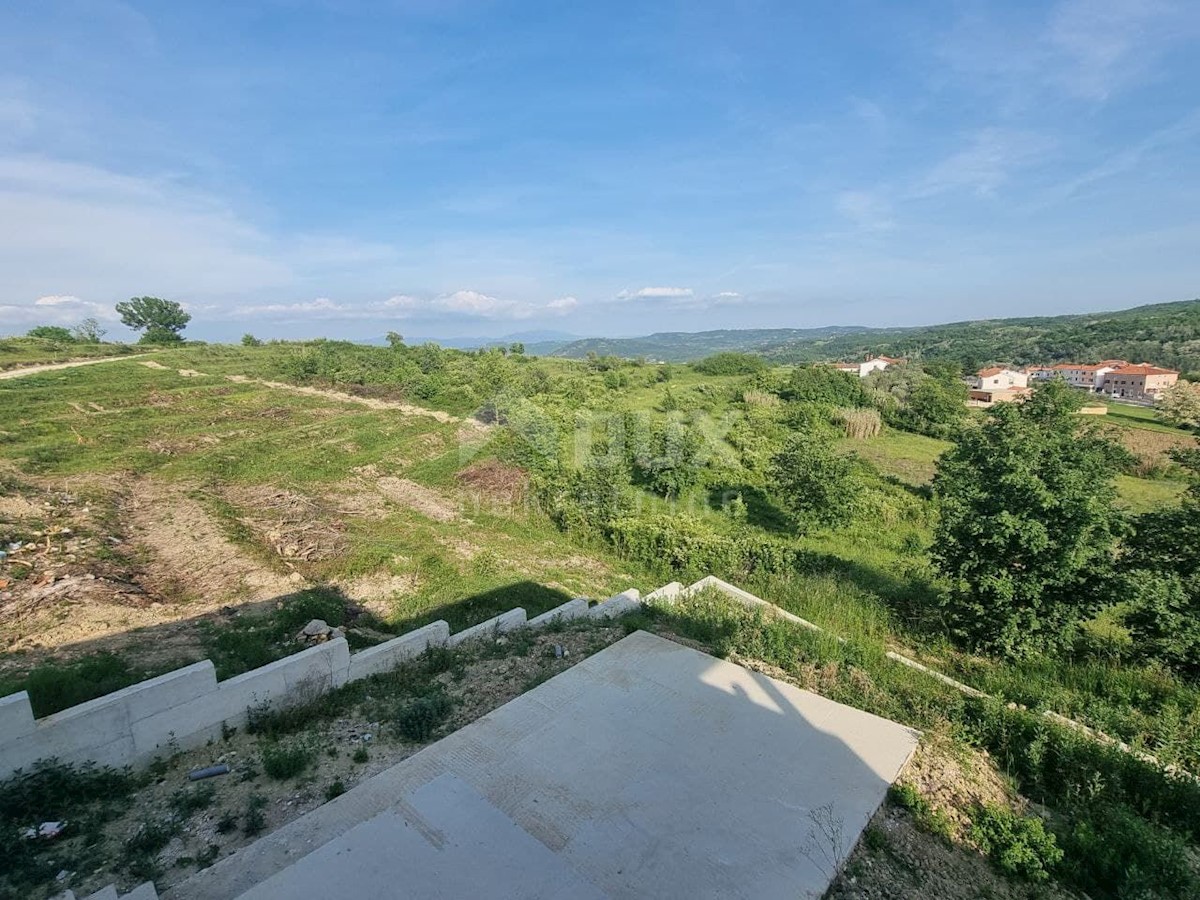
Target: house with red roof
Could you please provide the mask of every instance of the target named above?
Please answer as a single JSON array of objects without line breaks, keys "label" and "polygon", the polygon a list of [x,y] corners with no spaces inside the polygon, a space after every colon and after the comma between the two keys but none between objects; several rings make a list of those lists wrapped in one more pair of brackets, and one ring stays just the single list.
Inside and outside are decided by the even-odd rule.
[{"label": "house with red roof", "polygon": [[1125,364],[1108,370],[1105,374],[1099,390],[1112,397],[1139,400],[1157,400],[1163,391],[1177,383],[1179,375],[1177,371],[1152,365],[1147,363],[1135,364]]}]

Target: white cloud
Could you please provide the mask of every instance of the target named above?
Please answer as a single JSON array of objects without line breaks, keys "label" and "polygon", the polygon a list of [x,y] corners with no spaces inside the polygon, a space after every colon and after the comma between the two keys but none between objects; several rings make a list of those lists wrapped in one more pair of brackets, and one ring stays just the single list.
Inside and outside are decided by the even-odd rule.
[{"label": "white cloud", "polygon": [[[229,314],[236,319],[251,316],[266,316],[270,317],[293,316],[311,316],[315,318],[337,318],[345,316],[349,317],[356,311],[353,307],[339,304],[328,298],[322,297],[307,301],[241,306],[231,310]],[[221,311],[220,306],[208,310],[219,318]]]},{"label": "white cloud", "polygon": [[575,309],[579,305],[579,301],[574,296],[567,296],[552,300],[546,304],[546,310],[561,314],[567,313]]},{"label": "white cloud", "polygon": [[893,220],[890,205],[886,200],[868,191],[846,191],[838,195],[836,199],[837,211],[859,228],[865,231],[883,231],[892,229],[895,224]]},{"label": "white cloud", "polygon": [[0,271],[5,272],[4,287],[9,296],[35,296],[45,293],[49,283],[92,296],[115,300],[146,293],[170,297],[223,295],[283,288],[295,281],[294,271],[270,240],[214,198],[160,180],[130,177],[95,167],[55,161],[39,157],[0,155]]},{"label": "white cloud", "polygon": [[734,291],[724,291],[716,294],[715,297],[719,299],[737,299],[741,297],[741,293]]},{"label": "white cloud", "polygon": [[936,164],[908,192],[911,197],[922,198],[958,190],[967,190],[981,196],[993,196],[1015,171],[1031,167],[1045,160],[1055,146],[1055,141],[1036,133],[996,128],[985,128],[972,135],[967,147],[952,154]]},{"label": "white cloud", "polygon": [[618,299],[641,299],[664,298],[684,298],[693,296],[693,289],[686,287],[644,287],[635,291],[628,289],[623,290],[617,294]]},{"label": "white cloud", "polygon": [[38,298],[29,305],[0,305],[0,333],[19,333],[35,325],[55,325],[72,326],[78,324],[82,319],[90,317],[108,321],[115,321],[117,317],[113,306],[89,301],[70,295],[47,295]]}]

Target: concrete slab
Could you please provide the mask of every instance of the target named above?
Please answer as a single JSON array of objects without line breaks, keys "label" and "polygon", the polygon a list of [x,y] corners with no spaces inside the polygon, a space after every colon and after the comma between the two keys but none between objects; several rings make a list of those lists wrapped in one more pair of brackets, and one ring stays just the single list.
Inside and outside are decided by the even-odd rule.
[{"label": "concrete slab", "polygon": [[175,900],[369,897],[610,898],[819,898],[833,875],[811,816],[828,805],[841,824],[841,845],[848,852],[917,742],[914,731],[640,631],[167,892]]}]

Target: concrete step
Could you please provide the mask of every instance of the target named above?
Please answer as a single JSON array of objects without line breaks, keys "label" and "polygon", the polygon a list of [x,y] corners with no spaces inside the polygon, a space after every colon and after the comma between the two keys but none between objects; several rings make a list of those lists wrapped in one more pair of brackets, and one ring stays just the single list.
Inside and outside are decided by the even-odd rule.
[{"label": "concrete step", "polygon": [[588,612],[589,617],[594,619],[611,618],[641,609],[642,603],[640,592],[636,589],[629,589],[590,608]]}]

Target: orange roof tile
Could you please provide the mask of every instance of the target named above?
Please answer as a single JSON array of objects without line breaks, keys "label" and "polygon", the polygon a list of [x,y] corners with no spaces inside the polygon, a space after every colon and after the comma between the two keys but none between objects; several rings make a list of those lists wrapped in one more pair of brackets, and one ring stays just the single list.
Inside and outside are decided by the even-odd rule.
[{"label": "orange roof tile", "polygon": [[1178,375],[1178,371],[1155,366],[1148,364],[1139,364],[1137,365],[1127,365],[1115,368],[1108,375],[1134,376],[1165,375]]}]

